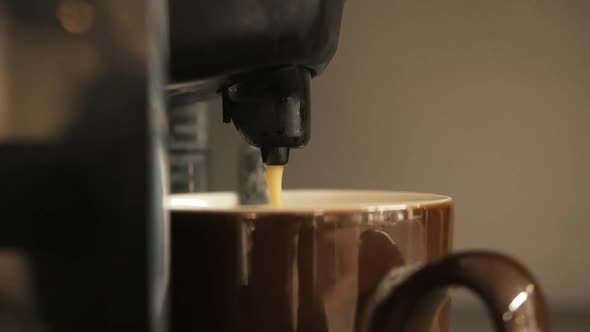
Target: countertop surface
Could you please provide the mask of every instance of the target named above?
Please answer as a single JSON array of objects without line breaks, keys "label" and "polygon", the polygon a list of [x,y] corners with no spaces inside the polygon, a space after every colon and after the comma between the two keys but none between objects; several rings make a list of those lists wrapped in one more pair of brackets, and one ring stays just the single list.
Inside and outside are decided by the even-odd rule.
[{"label": "countertop surface", "polygon": [[[562,308],[557,308],[551,311],[552,332],[586,332],[590,331],[590,307],[576,307],[568,309]],[[492,326],[483,307],[478,307],[474,308],[459,308],[453,309],[451,323],[450,332],[494,332]]]}]

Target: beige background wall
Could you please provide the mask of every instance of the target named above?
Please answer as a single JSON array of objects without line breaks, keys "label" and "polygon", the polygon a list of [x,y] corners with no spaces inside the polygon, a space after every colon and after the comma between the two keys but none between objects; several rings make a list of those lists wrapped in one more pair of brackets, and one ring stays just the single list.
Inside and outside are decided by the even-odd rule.
[{"label": "beige background wall", "polygon": [[[446,193],[456,198],[456,248],[495,248],[511,254],[526,262],[538,276],[554,304],[590,304],[590,135],[590,1],[425,1],[351,0],[347,3],[338,54],[324,74],[313,81],[313,136],[310,147],[293,153],[285,178],[287,187],[334,187],[398,189]],[[212,189],[231,189],[235,183],[235,156],[239,139],[233,128],[221,125],[221,113],[217,109],[212,116],[211,144],[217,148],[212,155]]]}]

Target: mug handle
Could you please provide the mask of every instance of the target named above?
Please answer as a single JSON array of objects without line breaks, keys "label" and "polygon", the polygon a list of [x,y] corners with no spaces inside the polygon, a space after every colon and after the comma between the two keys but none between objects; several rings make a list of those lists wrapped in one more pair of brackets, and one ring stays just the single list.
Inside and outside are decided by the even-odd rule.
[{"label": "mug handle", "polygon": [[420,332],[429,331],[439,309],[445,301],[449,287],[462,286],[471,290],[483,300],[487,308],[496,331],[509,332],[523,331],[532,332],[550,332],[550,322],[546,301],[539,286],[527,269],[511,258],[494,252],[471,251],[451,255],[429,264],[404,266],[391,269],[378,285],[372,297],[367,301],[359,322],[359,332]]}]

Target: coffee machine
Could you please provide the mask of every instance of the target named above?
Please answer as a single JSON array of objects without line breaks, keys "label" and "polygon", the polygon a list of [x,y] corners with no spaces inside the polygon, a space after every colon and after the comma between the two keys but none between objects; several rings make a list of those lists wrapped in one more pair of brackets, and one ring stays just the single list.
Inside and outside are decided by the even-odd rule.
[{"label": "coffee machine", "polygon": [[3,0],[0,8],[0,331],[167,331],[169,245],[167,219],[162,203],[169,187],[168,153],[191,153],[191,146],[172,151],[167,150],[167,108],[181,107],[212,98],[222,98],[223,110],[218,119],[232,123],[247,142],[259,148],[265,164],[287,164],[290,149],[305,146],[310,138],[309,80],[322,72],[336,51],[344,0],[305,0],[288,2],[276,0],[33,0],[29,1]]}]

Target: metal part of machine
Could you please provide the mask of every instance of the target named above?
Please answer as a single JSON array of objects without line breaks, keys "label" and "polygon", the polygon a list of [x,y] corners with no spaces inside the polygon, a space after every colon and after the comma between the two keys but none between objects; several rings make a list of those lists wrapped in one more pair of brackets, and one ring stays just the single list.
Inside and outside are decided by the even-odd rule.
[{"label": "metal part of machine", "polygon": [[195,99],[193,93],[168,96],[168,138],[167,143],[171,188],[172,193],[202,192],[208,190],[208,174],[210,149],[208,141],[209,104],[205,101]]}]

